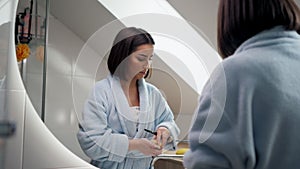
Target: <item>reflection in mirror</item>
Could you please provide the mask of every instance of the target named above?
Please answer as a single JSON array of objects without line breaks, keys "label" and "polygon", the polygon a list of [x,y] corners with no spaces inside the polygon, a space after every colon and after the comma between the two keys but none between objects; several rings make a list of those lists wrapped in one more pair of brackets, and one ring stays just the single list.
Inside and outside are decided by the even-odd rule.
[{"label": "reflection in mirror", "polygon": [[[72,79],[72,98],[76,107],[75,113],[76,113],[80,120],[83,109],[83,105],[95,82],[106,77],[108,73],[106,64],[107,60],[107,54],[108,53],[115,35],[123,26],[111,22],[100,29],[91,37],[82,49],[77,57],[74,73]],[[189,84],[182,79],[170,66],[170,62],[165,62],[159,57],[166,57],[167,54],[174,62],[176,59],[177,67],[177,71],[181,71],[186,70],[187,73],[186,65],[175,58],[177,57],[166,50],[163,55],[153,57],[153,67],[154,65],[153,75],[149,80],[149,82],[155,85],[161,90],[168,102],[176,118],[176,122],[180,128],[182,132],[178,140],[184,140],[186,136],[194,109],[197,102],[198,95]],[[159,51],[155,46],[156,52]]]},{"label": "reflection in mirror", "polygon": [[43,116],[43,111],[44,111],[42,106],[44,101],[43,90],[43,79],[46,74],[43,73],[44,61],[45,40],[46,20],[46,8],[45,3],[40,3],[40,0],[23,0],[19,2],[16,17],[15,37],[16,49],[17,58],[20,71],[23,82],[29,96],[39,116]]},{"label": "reflection in mirror", "polygon": [[[30,56],[19,63],[25,86],[28,94],[35,108],[41,117],[42,113],[42,101],[45,101],[45,111],[44,121],[46,125],[57,138],[68,148],[74,153],[86,161],[91,161],[83,152],[78,143],[76,136],[78,129],[78,122],[81,118],[81,114],[84,102],[88,95],[95,81],[102,79],[108,75],[106,64],[107,58],[102,56],[107,55],[112,44],[113,38],[123,25],[119,19],[112,28],[106,26],[117,19],[102,4],[97,1],[65,0],[51,0],[50,6],[43,5],[42,0],[33,1],[33,11],[32,28],[32,39],[29,44],[31,51]],[[185,139],[194,109],[197,103],[198,93],[185,81],[179,76],[174,68],[169,66],[170,62],[165,62],[159,57],[155,57],[153,64],[155,65],[154,74],[149,81],[158,87],[166,98],[176,118],[176,121],[182,132],[179,139]],[[179,60],[172,59],[176,64],[176,68],[184,69],[187,73],[189,69]],[[19,6],[19,12],[24,12],[24,8],[29,7],[30,1],[23,0],[22,2],[26,2]],[[47,48],[47,60],[44,65],[43,58],[43,48]],[[173,54],[165,50],[161,56],[168,56],[171,58],[175,58]],[[45,44],[45,28],[43,23],[49,23],[47,29],[47,44]],[[46,8],[50,9],[49,17],[46,18]],[[44,74],[43,70],[46,65],[47,69]],[[84,14],[76,11],[85,11]],[[43,88],[45,81],[47,86]],[[44,91],[46,95],[41,95]]]}]

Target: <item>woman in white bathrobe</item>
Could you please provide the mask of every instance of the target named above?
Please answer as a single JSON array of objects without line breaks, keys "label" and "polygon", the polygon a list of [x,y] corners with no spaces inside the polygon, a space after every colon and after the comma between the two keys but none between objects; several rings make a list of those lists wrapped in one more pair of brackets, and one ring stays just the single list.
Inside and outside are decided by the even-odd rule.
[{"label": "woman in white bathrobe", "polygon": [[219,4],[218,29],[218,42],[219,52],[224,60],[216,69],[202,92],[196,118],[189,134],[190,150],[184,155],[184,165],[188,169],[300,169],[300,122],[300,12],[299,8],[293,0],[220,0]]},{"label": "woman in white bathrobe", "polygon": [[[163,149],[175,149],[179,130],[174,121],[173,113],[162,95],[156,87],[146,82],[144,78],[151,75],[151,71],[150,67],[152,61],[154,41],[149,33],[139,28],[129,27],[121,30],[116,37],[107,62],[110,73],[107,78],[97,82],[85,103],[83,114],[83,120],[77,136],[80,144],[83,150],[92,160],[92,164],[103,169],[147,169],[151,167],[152,157],[161,154]],[[146,129],[157,132],[157,136],[143,130]]]}]

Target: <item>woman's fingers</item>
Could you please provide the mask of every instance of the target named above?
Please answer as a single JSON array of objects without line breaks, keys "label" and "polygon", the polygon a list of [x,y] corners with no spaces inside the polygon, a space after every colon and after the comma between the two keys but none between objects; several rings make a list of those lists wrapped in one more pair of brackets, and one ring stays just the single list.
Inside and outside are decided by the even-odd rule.
[{"label": "woman's fingers", "polygon": [[162,153],[162,149],[156,144],[151,141],[148,140],[143,138],[144,139],[139,139],[138,144],[139,144],[138,149],[139,151],[146,155],[156,156]]},{"label": "woman's fingers", "polygon": [[170,133],[168,129],[165,127],[159,127],[157,130],[157,134],[156,139],[158,143],[161,148],[164,147],[167,142],[168,138],[170,137]]},{"label": "woman's fingers", "polygon": [[157,156],[161,154],[162,152],[162,150],[160,149],[154,149],[152,157],[153,156]]}]

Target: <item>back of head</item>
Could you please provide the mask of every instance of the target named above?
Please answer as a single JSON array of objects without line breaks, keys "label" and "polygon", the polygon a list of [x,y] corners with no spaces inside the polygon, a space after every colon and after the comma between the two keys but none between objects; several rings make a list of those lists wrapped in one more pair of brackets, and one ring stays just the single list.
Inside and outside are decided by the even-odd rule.
[{"label": "back of head", "polygon": [[137,47],[145,44],[149,44],[154,45],[155,43],[151,35],[143,29],[134,27],[129,27],[122,29],[116,36],[114,40],[113,45],[110,52],[109,57],[107,62],[108,68],[111,74],[114,74],[117,68],[121,62],[137,49]]},{"label": "back of head", "polygon": [[223,0],[219,1],[218,18],[218,49],[221,56],[225,58],[233,54],[238,47],[245,41],[260,32],[271,28],[277,26],[281,25],[287,29],[285,30],[295,30],[300,32],[300,11],[294,0]]}]

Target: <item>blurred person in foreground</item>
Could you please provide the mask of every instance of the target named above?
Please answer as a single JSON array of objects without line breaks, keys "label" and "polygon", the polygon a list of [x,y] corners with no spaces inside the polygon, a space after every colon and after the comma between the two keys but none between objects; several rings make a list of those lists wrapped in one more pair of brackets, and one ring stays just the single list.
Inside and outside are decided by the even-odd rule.
[{"label": "blurred person in foreground", "polygon": [[[184,155],[184,164],[187,169],[291,169],[300,168],[300,136],[299,132],[300,126],[300,38],[300,11],[294,0],[220,0],[218,14],[218,47],[219,53],[224,59],[215,69],[205,87],[200,98],[196,116],[189,134],[190,151]],[[221,117],[215,128],[211,130],[212,125],[204,125],[213,122],[205,120],[209,117]],[[225,93],[226,99],[220,100],[221,92]],[[209,136],[206,140],[202,138]]]}]

